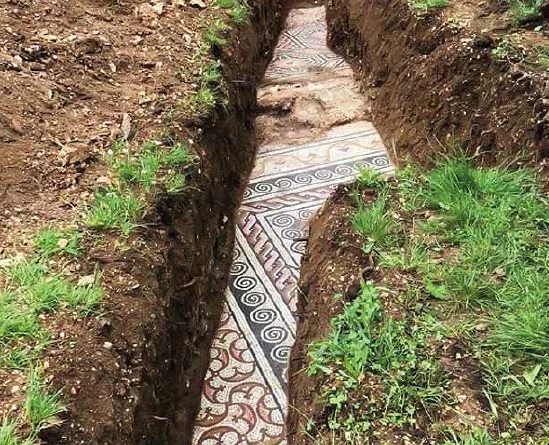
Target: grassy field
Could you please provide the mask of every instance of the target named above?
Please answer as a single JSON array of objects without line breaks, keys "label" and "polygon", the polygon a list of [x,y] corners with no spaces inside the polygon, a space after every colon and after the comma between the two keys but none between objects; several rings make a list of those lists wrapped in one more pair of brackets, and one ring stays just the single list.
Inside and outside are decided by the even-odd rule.
[{"label": "grassy field", "polygon": [[[388,443],[397,436],[415,443],[479,445],[492,444],[549,444],[549,421],[547,417],[549,394],[549,208],[536,175],[525,169],[509,171],[492,168],[476,168],[462,155],[439,160],[434,168],[428,171],[408,168],[399,171],[395,179],[387,181],[373,171],[363,170],[352,193],[356,206],[350,226],[363,240],[363,252],[375,255],[377,267],[370,281],[363,282],[359,293],[353,300],[344,302],[344,310],[332,320],[332,334],[310,346],[308,374],[322,377],[325,382],[323,396],[331,411],[328,425],[308,424],[309,435],[317,442],[323,437],[331,437],[334,443]],[[365,203],[361,196],[365,188],[376,189],[376,200]]]}]

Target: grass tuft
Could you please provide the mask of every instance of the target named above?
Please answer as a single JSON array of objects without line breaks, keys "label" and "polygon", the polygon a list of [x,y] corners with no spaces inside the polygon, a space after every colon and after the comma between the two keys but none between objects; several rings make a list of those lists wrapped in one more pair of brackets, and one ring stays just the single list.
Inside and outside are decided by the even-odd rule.
[{"label": "grass tuft", "polygon": [[439,9],[444,8],[450,5],[449,0],[410,0],[410,6],[415,9],[423,13],[426,13],[435,10]]},{"label": "grass tuft", "polygon": [[386,180],[383,175],[379,171],[374,169],[370,167],[359,168],[359,173],[357,177],[357,181],[361,186],[371,188],[379,188],[383,185],[386,184]]},{"label": "grass tuft", "polygon": [[37,368],[30,369],[28,377],[27,389],[24,407],[25,418],[33,430],[37,432],[49,425],[58,423],[56,416],[65,410],[59,399],[60,392],[51,393],[45,383],[41,369]]},{"label": "grass tuft", "polygon": [[247,21],[249,16],[249,8],[247,4],[241,0],[215,0],[214,5],[219,8],[227,9],[231,17],[235,24],[239,24],[243,23]]},{"label": "grass tuft", "polygon": [[511,0],[510,5],[510,10],[512,15],[517,23],[523,23],[539,19],[541,16],[541,7],[543,4],[543,0]]},{"label": "grass tuft", "polygon": [[85,219],[86,225],[91,228],[102,229],[116,229],[121,231],[123,235],[128,236],[132,229],[136,227],[136,223],[142,215],[145,209],[145,202],[143,197],[137,195],[129,189],[108,188],[104,190],[96,192],[94,202],[88,210]]},{"label": "grass tuft", "polygon": [[224,47],[227,43],[227,39],[222,35],[230,28],[221,18],[217,18],[209,24],[204,27],[202,31],[202,37],[204,42],[210,49],[214,47]]},{"label": "grass tuft", "polygon": [[375,246],[388,246],[393,244],[398,241],[399,235],[399,228],[391,215],[387,209],[387,196],[384,192],[380,194],[374,203],[367,206],[360,200],[358,208],[353,216],[352,225],[354,232],[362,237],[370,247],[366,250],[370,250]]},{"label": "grass tuft", "polygon": [[80,252],[80,234],[75,230],[59,230],[51,227],[47,227],[40,230],[34,238],[34,246],[42,257],[50,257],[59,254],[68,254],[74,256],[79,256]]}]

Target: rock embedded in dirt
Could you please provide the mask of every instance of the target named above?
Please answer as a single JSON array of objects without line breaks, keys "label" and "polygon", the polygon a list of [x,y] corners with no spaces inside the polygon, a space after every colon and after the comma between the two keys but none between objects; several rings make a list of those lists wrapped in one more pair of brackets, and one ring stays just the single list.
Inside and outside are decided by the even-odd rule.
[{"label": "rock embedded in dirt", "polygon": [[473,44],[475,47],[482,48],[486,48],[491,47],[494,43],[494,41],[492,37],[488,35],[479,35],[481,36],[476,36],[473,40]]},{"label": "rock embedded in dirt", "polygon": [[193,7],[200,9],[204,9],[207,7],[206,3],[203,2],[205,1],[199,0],[190,0],[189,4],[192,8]]}]

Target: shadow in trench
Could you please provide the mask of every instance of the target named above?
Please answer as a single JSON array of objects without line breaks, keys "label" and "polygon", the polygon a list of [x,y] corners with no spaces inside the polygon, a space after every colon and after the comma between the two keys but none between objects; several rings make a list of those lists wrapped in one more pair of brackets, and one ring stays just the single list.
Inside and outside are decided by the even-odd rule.
[{"label": "shadow in trench", "polygon": [[261,144],[239,213],[235,248],[224,313],[212,346],[210,367],[205,379],[200,412],[197,419],[193,443],[197,445],[285,444],[285,419],[287,412],[287,370],[290,351],[295,338],[296,318],[296,297],[300,260],[306,246],[308,221],[337,185],[353,180],[361,166],[369,166],[388,173],[392,169],[379,135],[367,118],[369,107],[354,80],[350,67],[326,46],[325,12],[323,6],[292,9],[258,95],[258,104],[261,111],[257,123]]}]

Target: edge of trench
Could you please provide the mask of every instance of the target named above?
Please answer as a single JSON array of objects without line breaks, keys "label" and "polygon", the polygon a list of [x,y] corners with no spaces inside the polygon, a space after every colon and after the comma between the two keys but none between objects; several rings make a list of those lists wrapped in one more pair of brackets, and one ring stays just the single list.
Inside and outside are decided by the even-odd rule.
[{"label": "edge of trench", "polygon": [[205,379],[202,395],[202,407],[196,421],[193,445],[224,444],[228,445],[279,444],[286,442],[285,420],[288,409],[287,397],[289,356],[295,338],[300,257],[305,250],[308,220],[331,194],[337,185],[354,180],[360,169],[367,166],[389,174],[392,168],[380,137],[367,117],[368,104],[353,77],[353,72],[344,60],[326,47],[327,29],[324,6],[292,9],[259,89],[257,125],[261,142],[237,218],[235,250],[221,323],[214,338],[209,369]]},{"label": "edge of trench", "polygon": [[[191,443],[195,419],[199,406],[202,384],[208,364],[208,354],[215,329],[219,323],[223,299],[222,292],[226,286],[234,239],[235,213],[257,149],[254,118],[257,84],[263,75],[286,17],[291,0],[259,0],[254,3],[249,20],[235,28],[227,48],[214,48],[214,56],[221,60],[227,97],[226,104],[218,107],[207,121],[193,124],[200,125],[201,171],[189,193],[180,198],[160,202],[157,207],[162,225],[168,230],[161,242],[166,246],[165,264],[154,271],[158,285],[158,304],[162,306],[162,318],[146,333],[139,401],[134,411],[132,437],[125,437],[124,442],[140,444]],[[120,443],[122,434],[105,430],[102,443]]]}]

